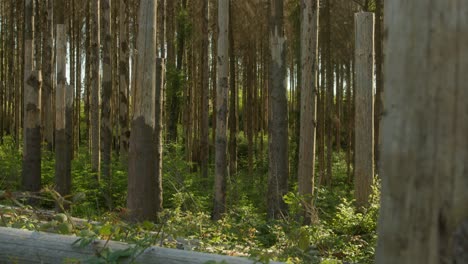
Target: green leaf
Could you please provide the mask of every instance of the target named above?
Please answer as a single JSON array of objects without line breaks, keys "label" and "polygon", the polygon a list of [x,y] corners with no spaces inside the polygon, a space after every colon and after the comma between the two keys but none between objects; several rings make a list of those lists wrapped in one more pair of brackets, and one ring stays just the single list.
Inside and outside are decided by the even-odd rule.
[{"label": "green leaf", "polygon": [[99,234],[102,236],[110,236],[112,232],[112,226],[110,224],[106,224],[106,225],[102,227],[99,231]]}]

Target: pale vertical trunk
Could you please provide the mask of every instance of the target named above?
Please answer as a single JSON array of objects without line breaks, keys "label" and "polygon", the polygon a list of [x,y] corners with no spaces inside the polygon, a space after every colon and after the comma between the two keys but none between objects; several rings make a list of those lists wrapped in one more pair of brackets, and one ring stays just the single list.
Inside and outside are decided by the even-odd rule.
[{"label": "pale vertical trunk", "polygon": [[278,218],[287,213],[287,207],[283,200],[283,196],[287,193],[288,187],[288,123],[287,102],[286,79],[286,66],[285,62],[286,56],[286,41],[283,30],[283,0],[273,0],[270,4],[270,50],[271,54],[269,90],[270,100],[269,135],[269,172],[268,183],[267,214],[269,218]]},{"label": "pale vertical trunk", "polygon": [[395,0],[385,2],[386,14],[384,20],[386,36],[384,70],[384,86],[389,88],[384,91],[384,113],[381,126],[381,153],[382,203],[378,227],[379,238],[376,256],[376,263],[426,263],[430,264],[443,263],[467,263],[468,202],[468,162],[468,103],[467,73],[468,69],[468,27],[467,20],[468,2],[463,0],[445,1],[409,1]]},{"label": "pale vertical trunk", "polygon": [[[56,163],[55,166],[55,182],[57,190],[62,196],[70,194],[71,184],[69,162],[69,149],[67,145],[66,131],[66,91],[67,87],[66,82],[66,47],[67,47],[65,18],[62,12],[58,11],[62,14],[57,15],[56,34],[56,53],[57,51],[56,62],[57,77],[56,82],[56,97],[55,101],[56,105],[55,150]],[[60,7],[64,7],[64,2],[60,2],[55,6]]]},{"label": "pale vertical trunk", "polygon": [[[75,106],[74,121],[75,119],[74,130],[75,128],[74,135],[74,142],[75,150],[78,150],[81,139],[81,128],[80,130],[81,124],[81,103],[82,85],[81,72],[82,74],[81,67],[81,42],[82,36],[81,25],[82,17],[81,6],[79,6],[79,11],[76,15],[77,17],[75,21],[75,27],[77,28],[76,33],[76,45],[75,43],[76,49],[76,60],[75,58],[76,66],[76,89]],[[77,5],[81,5],[78,2]]]},{"label": "pale vertical trunk", "polygon": [[155,174],[155,147],[154,143],[155,111],[156,59],[156,20],[157,6],[155,1],[151,0],[141,0],[140,5],[138,27],[137,48],[138,52],[135,73],[135,88],[134,108],[130,140],[128,178],[128,189],[127,206],[131,219],[139,221],[144,220],[152,220],[156,219],[158,207],[157,202],[158,193],[156,188],[157,184]]},{"label": "pale vertical trunk", "polygon": [[100,175],[106,182],[106,189],[105,194],[107,206],[112,209],[111,190],[111,183],[112,183],[110,166],[111,162],[112,129],[111,122],[111,102],[113,89],[112,84],[112,58],[111,54],[112,50],[111,19],[111,0],[101,0],[100,5],[103,18],[102,21],[102,31],[104,35],[103,46],[103,67],[102,65],[103,73],[101,87],[102,87],[101,94],[101,122],[100,141],[101,163],[101,168]]},{"label": "pale vertical trunk", "polygon": [[[0,27],[0,144],[4,143],[3,142],[4,128],[3,124],[5,119],[5,114],[4,107],[6,100],[4,99],[5,93],[5,76],[4,72],[5,66],[5,45],[6,27]],[[0,25],[6,23],[5,12],[4,13],[5,7],[5,3],[4,1],[0,3]]]},{"label": "pale vertical trunk", "polygon": [[100,0],[94,0],[91,5],[92,18],[91,43],[91,95],[90,110],[91,114],[90,118],[91,134],[91,167],[93,172],[97,174],[97,179],[100,179],[99,173],[100,171],[100,121],[99,110],[100,102],[99,98],[101,82],[100,71]]},{"label": "pale vertical trunk", "polygon": [[20,142],[20,133],[22,116],[22,112],[23,108],[21,103],[22,93],[23,88],[22,85],[23,76],[22,71],[22,65],[23,67],[22,58],[24,56],[20,56],[23,50],[20,44],[22,40],[20,34],[21,36],[23,26],[23,22],[21,18],[22,1],[17,1],[13,4],[16,4],[16,12],[14,17],[15,19],[15,42],[17,46],[15,54],[14,73],[13,77],[14,79],[15,96],[14,97],[14,128],[15,148],[19,150]]},{"label": "pale vertical trunk", "polygon": [[90,115],[90,102],[92,85],[91,82],[92,78],[91,77],[91,63],[92,59],[91,44],[91,22],[92,24],[91,17],[91,13],[90,9],[91,5],[89,1],[86,4],[86,18],[85,22],[86,26],[86,36],[85,45],[86,51],[85,74],[85,82],[84,105],[84,111],[86,128],[86,132],[85,132],[87,140],[88,146],[88,150],[91,151],[91,138]]},{"label": "pale vertical trunk", "polygon": [[356,91],[355,98],[356,102],[355,115],[355,163],[354,177],[355,183],[355,193],[356,203],[358,207],[366,206],[369,200],[369,196],[372,192],[372,186],[374,174],[374,168],[373,163],[374,157],[373,153],[374,149],[373,132],[374,126],[373,122],[374,114],[373,116],[374,70],[374,14],[369,12],[355,13],[355,61],[356,69],[355,73],[356,87]]},{"label": "pale vertical trunk", "polygon": [[66,5],[67,10],[70,10],[67,21],[68,27],[67,33],[68,37],[67,43],[69,48],[67,55],[68,59],[68,64],[67,69],[69,69],[69,86],[67,86],[66,95],[66,127],[67,147],[69,148],[70,154],[72,160],[74,155],[73,132],[73,105],[75,86],[75,47],[74,24],[74,18],[75,14],[74,3],[75,0],[70,0]]},{"label": "pale vertical trunk", "polygon": [[119,86],[119,112],[120,134],[120,156],[122,161],[126,160],[128,152],[129,140],[130,133],[129,128],[129,117],[128,108],[129,99],[128,95],[129,77],[129,52],[128,27],[129,17],[128,0],[120,0],[120,9],[119,14],[120,18],[119,22],[120,32],[120,57],[119,55],[120,60],[119,71],[120,75]]},{"label": "pale vertical trunk", "polygon": [[155,131],[154,136],[156,151],[155,163],[156,191],[156,198],[157,212],[161,212],[163,209],[163,191],[162,186],[163,164],[163,102],[165,86],[165,71],[166,73],[165,59],[158,58],[156,65],[156,79],[155,102]]},{"label": "pale vertical trunk", "polygon": [[226,190],[227,168],[227,136],[226,131],[228,108],[228,95],[229,87],[228,83],[229,79],[229,16],[229,0],[220,0],[218,3],[218,24],[217,59],[217,77],[218,77],[216,97],[216,107],[217,113],[216,117],[217,121],[216,124],[217,128],[215,146],[215,193],[213,215],[214,220],[220,219],[222,214],[226,211]]},{"label": "pale vertical trunk", "polygon": [[14,75],[15,77],[14,67],[15,63],[14,59],[15,49],[15,36],[14,31],[15,5],[10,2],[9,18],[8,20],[9,24],[8,45],[9,43],[8,56],[8,70],[7,74],[8,78],[8,100],[9,102],[7,106],[8,115],[9,117],[5,125],[9,135],[14,135],[14,111],[13,109],[14,105],[15,82]]},{"label": "pale vertical trunk", "polygon": [[25,24],[24,33],[24,108],[23,145],[22,184],[23,190],[30,191],[39,191],[41,187],[41,133],[40,129],[41,121],[40,91],[42,79],[40,71],[36,71],[34,65],[34,4],[33,0],[25,0],[24,26]]},{"label": "pale vertical trunk", "polygon": [[302,71],[301,78],[301,91],[300,126],[299,149],[298,178],[298,191],[304,198],[303,204],[304,210],[305,223],[309,223],[315,218],[313,202],[314,187],[315,165],[316,127],[317,122],[316,117],[317,88],[318,46],[318,25],[319,17],[318,13],[319,7],[319,0],[310,0],[308,1],[302,1],[301,10],[301,69],[297,69]]},{"label": "pale vertical trunk", "polygon": [[335,134],[336,149],[337,153],[341,153],[341,128],[342,108],[343,82],[343,78],[342,65],[340,61],[337,61],[336,66],[336,71],[335,75],[336,81],[336,105],[335,103],[336,109],[336,113],[334,122],[335,124],[335,130],[336,136]]}]

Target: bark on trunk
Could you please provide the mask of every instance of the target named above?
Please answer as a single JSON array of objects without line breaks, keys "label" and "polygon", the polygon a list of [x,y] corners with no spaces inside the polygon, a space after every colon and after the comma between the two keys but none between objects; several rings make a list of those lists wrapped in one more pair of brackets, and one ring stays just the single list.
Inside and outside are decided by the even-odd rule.
[{"label": "bark on trunk", "polygon": [[236,57],[234,51],[234,41],[232,21],[232,1],[230,0],[229,5],[229,43],[230,69],[230,89],[229,118],[228,120],[229,124],[229,173],[230,177],[234,177],[237,173],[237,144],[238,122],[238,91],[236,83]]},{"label": "bark on trunk", "polygon": [[384,88],[383,85],[383,68],[382,70],[383,62],[383,46],[382,23],[383,15],[382,4],[383,0],[375,0],[375,17],[375,61],[376,71],[375,75],[376,79],[376,89],[375,102],[374,123],[374,162],[376,170],[378,171],[379,166],[379,150],[380,144],[379,139],[380,129],[380,122],[383,111],[382,98]]},{"label": "bark on trunk", "polygon": [[156,59],[156,23],[157,5],[155,1],[151,0],[141,0],[140,5],[138,24],[137,48],[138,52],[137,57],[135,83],[135,100],[130,140],[128,178],[128,186],[127,207],[129,210],[130,219],[134,221],[155,220],[157,216],[158,207],[157,200],[158,195],[156,186],[155,167],[154,131],[155,125],[155,111]]},{"label": "bark on trunk", "polygon": [[100,17],[100,0],[96,0],[91,3],[92,20],[91,47],[91,58],[90,63],[92,64],[91,69],[91,99],[90,110],[91,114],[90,118],[91,134],[91,165],[92,171],[96,174],[98,181],[100,178],[99,174],[100,170],[100,121],[99,110],[100,102],[99,98],[101,82],[100,79]]},{"label": "bark on trunk", "polygon": [[120,134],[120,153],[121,161],[126,161],[128,152],[130,132],[129,127],[129,115],[128,111],[129,105],[129,97],[128,93],[129,79],[129,44],[128,35],[129,17],[128,0],[121,0],[120,3],[119,19],[120,35],[120,55],[119,57],[120,61],[119,70],[120,74],[119,87],[119,112]]},{"label": "bark on trunk", "polygon": [[201,110],[200,145],[200,164],[201,174],[204,179],[208,178],[209,152],[209,64],[208,53],[209,49],[208,30],[208,0],[203,0],[202,9],[202,31],[203,37],[202,41],[201,62],[201,100],[200,104]]},{"label": "bark on trunk", "polygon": [[104,179],[106,187],[104,197],[105,195],[106,203],[109,209],[113,208],[113,203],[111,197],[112,188],[111,167],[110,169],[111,161],[112,131],[111,120],[111,102],[113,90],[112,81],[112,58],[111,54],[112,50],[111,19],[111,0],[101,0],[100,4],[103,17],[102,22],[102,30],[104,35],[103,48],[103,70],[101,98],[101,129],[100,134],[101,168],[100,176]]},{"label": "bark on trunk", "polygon": [[156,190],[156,196],[157,212],[161,212],[163,209],[163,191],[162,187],[163,165],[163,102],[165,86],[165,76],[166,68],[165,59],[159,58],[158,57],[156,65],[156,79],[155,102],[155,136],[156,158],[155,170],[156,184],[155,186]]},{"label": "bark on trunk", "polygon": [[288,187],[288,126],[286,86],[286,66],[285,62],[286,56],[286,41],[283,30],[283,0],[272,0],[270,8],[270,50],[271,54],[269,90],[270,100],[269,137],[269,168],[268,187],[267,214],[270,219],[278,218],[287,213],[287,207],[283,200],[283,196],[287,193]]},{"label": "bark on trunk", "polygon": [[385,30],[387,39],[385,47],[384,86],[389,88],[384,91],[384,112],[381,129],[381,156],[382,204],[378,226],[379,239],[376,255],[376,263],[399,263],[403,264],[416,263],[467,263],[468,203],[468,165],[467,161],[468,157],[468,89],[466,85],[468,81],[468,50],[465,48],[468,42],[468,27],[467,21],[468,2],[463,0],[430,2],[394,0],[385,2]]},{"label": "bark on trunk", "polygon": [[326,60],[325,58],[326,94],[324,94],[324,102],[326,109],[324,113],[326,118],[326,169],[326,173],[323,182],[326,186],[331,186],[333,174],[332,167],[333,145],[333,131],[334,127],[333,123],[334,113],[334,90],[333,64],[332,57],[332,48],[331,33],[332,29],[331,18],[331,0],[326,1],[326,18],[327,28],[326,33],[325,52]]},{"label": "bark on trunk", "polygon": [[[112,241],[97,240],[85,247],[72,246],[73,243],[77,241],[78,237],[39,232],[34,232],[18,229],[0,227],[0,263],[10,263],[12,262],[21,264],[30,263],[67,263],[72,260],[79,263],[88,263],[90,258],[94,257],[105,248],[109,248],[114,252],[119,250],[123,251],[134,246],[122,242]],[[120,258],[118,263],[149,263],[181,264],[192,263],[194,264],[215,263],[248,264],[259,263],[255,260],[251,260],[246,258],[226,256],[158,247],[150,247],[134,258]],[[269,262],[273,264],[279,264],[279,262]]]},{"label": "bark on trunk", "polygon": [[[56,65],[57,72],[56,89],[56,106],[55,149],[55,155],[56,159],[55,168],[55,182],[57,190],[62,196],[70,194],[71,182],[69,162],[69,147],[67,146],[66,129],[66,91],[67,87],[66,82],[66,48],[67,44],[66,39],[66,27],[64,23],[64,13],[57,15],[56,36],[56,50],[57,54]],[[56,1],[57,6],[63,6],[64,2],[57,3]]]},{"label": "bark on trunk", "polygon": [[41,98],[42,96],[42,113],[43,119],[42,123],[43,127],[44,139],[48,150],[53,150],[54,142],[54,130],[55,126],[54,124],[55,114],[53,102],[54,82],[54,73],[53,69],[54,61],[54,39],[53,4],[53,0],[48,0],[46,5],[47,7],[46,14],[47,18],[45,23],[46,31],[44,32],[45,38],[43,50],[43,82]]},{"label": "bark on trunk", "polygon": [[372,192],[372,186],[374,174],[373,157],[374,145],[373,132],[374,126],[373,122],[374,114],[373,116],[374,72],[374,14],[369,12],[355,13],[355,30],[356,34],[355,39],[355,62],[356,68],[355,75],[356,85],[355,134],[355,168],[354,173],[355,193],[356,203],[358,207],[368,206],[369,196]]},{"label": "bark on trunk", "polygon": [[213,215],[213,220],[218,220],[226,210],[226,195],[227,163],[227,137],[226,130],[228,110],[229,72],[229,0],[220,0],[218,3],[218,20],[217,63],[217,77],[218,75],[216,98],[216,108],[217,112],[216,119],[217,119],[216,124],[215,159],[215,193]]},{"label": "bark on trunk", "polygon": [[34,4],[33,0],[25,0],[25,7],[24,22],[25,26],[24,39],[24,118],[23,154],[22,175],[22,184],[23,190],[30,191],[39,191],[41,187],[41,133],[40,129],[41,121],[41,115],[40,96],[42,79],[40,71],[34,70]]},{"label": "bark on trunk", "polygon": [[310,223],[315,218],[313,202],[315,167],[316,126],[317,78],[318,52],[318,41],[319,1],[315,0],[301,1],[301,69],[297,69],[302,71],[301,77],[301,99],[299,151],[298,176],[298,188],[299,194],[303,196],[304,218],[306,224]]}]

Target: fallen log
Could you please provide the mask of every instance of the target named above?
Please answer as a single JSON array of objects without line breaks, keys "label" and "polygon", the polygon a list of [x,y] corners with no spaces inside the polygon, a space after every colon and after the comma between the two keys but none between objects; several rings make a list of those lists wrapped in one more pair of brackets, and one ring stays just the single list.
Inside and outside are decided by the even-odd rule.
[{"label": "fallen log", "polygon": [[[134,246],[121,242],[97,240],[84,247],[79,247],[71,245],[79,238],[75,236],[68,236],[39,232],[34,232],[18,229],[0,227],[0,263],[87,263],[91,258],[96,256],[106,247],[113,251],[124,250]],[[192,263],[196,264],[209,263],[229,263],[236,264],[259,263],[254,260],[238,257],[225,256],[173,249],[157,247],[149,247],[134,258],[135,263],[146,263],[183,264]],[[120,263],[131,263],[132,258],[121,259]],[[278,262],[269,262],[272,263],[280,263]]]}]

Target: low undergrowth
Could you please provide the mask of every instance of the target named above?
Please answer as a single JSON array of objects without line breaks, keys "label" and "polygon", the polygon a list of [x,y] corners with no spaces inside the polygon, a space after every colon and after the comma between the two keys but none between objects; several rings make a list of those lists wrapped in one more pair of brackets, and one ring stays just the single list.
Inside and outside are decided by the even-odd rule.
[{"label": "low undergrowth", "polygon": [[[290,215],[281,220],[271,222],[266,219],[264,198],[266,193],[267,167],[266,153],[255,161],[254,175],[248,175],[241,141],[240,151],[239,172],[228,179],[228,212],[222,220],[213,222],[210,217],[212,197],[212,179],[201,179],[191,163],[184,162],[183,148],[178,145],[170,146],[164,157],[164,172],[163,181],[165,210],[161,213],[157,223],[147,222],[132,224],[125,222],[126,168],[122,166],[117,156],[113,156],[112,173],[112,188],[113,208],[107,208],[103,192],[108,188],[102,183],[97,183],[96,178],[91,171],[88,151],[83,147],[76,153],[72,166],[72,195],[64,198],[70,202],[69,209],[63,215],[44,210],[54,209],[59,198],[53,189],[54,179],[54,158],[52,153],[44,151],[42,161],[43,189],[34,208],[26,204],[27,199],[17,198],[12,193],[19,189],[21,170],[21,153],[14,148],[12,141],[7,138],[0,148],[0,197],[4,197],[0,211],[0,226],[19,228],[78,236],[76,246],[83,245],[97,238],[128,242],[137,246],[131,250],[115,252],[104,250],[100,255],[90,259],[90,263],[110,263],[122,257],[134,257],[142,250],[152,245],[230,255],[251,257],[263,263],[273,260],[295,263],[372,263],[376,241],[376,223],[379,207],[379,189],[376,183],[369,208],[360,212],[355,209],[352,189],[347,175],[344,155],[340,153],[333,157],[333,184],[328,187],[320,186],[316,188],[314,198],[319,221],[313,225],[303,226],[295,215],[300,199],[295,191],[297,187],[292,183],[290,192],[284,197],[290,208]],[[73,221],[71,217],[78,217],[89,221]]]}]

